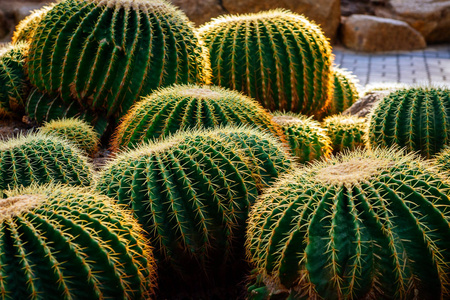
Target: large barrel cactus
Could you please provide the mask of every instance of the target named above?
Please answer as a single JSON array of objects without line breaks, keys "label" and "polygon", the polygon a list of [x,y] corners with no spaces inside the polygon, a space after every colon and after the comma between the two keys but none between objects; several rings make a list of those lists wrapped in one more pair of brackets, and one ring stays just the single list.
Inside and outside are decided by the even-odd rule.
[{"label": "large barrel cactus", "polygon": [[265,285],[266,293],[258,289],[259,295],[288,292],[290,299],[443,299],[449,298],[450,244],[450,206],[449,195],[450,182],[439,175],[425,162],[403,152],[378,149],[372,152],[360,150],[303,168],[287,176],[260,198],[251,210],[246,244],[248,255]]},{"label": "large barrel cactus", "polygon": [[332,72],[333,72],[334,86],[333,95],[331,103],[329,109],[328,114],[332,115],[341,113],[348,108],[355,102],[359,99],[359,92],[357,86],[357,80],[355,76],[347,70],[337,67],[333,67]]},{"label": "large barrel cactus", "polygon": [[247,124],[270,132],[275,135],[283,136],[281,128],[271,120],[271,115],[252,99],[235,91],[213,86],[181,85],[177,85],[172,87],[164,88],[144,98],[133,107],[124,117],[114,134],[111,144],[112,149],[131,147],[142,142],[172,134],[181,129],[202,128],[209,128],[227,125],[236,125]]},{"label": "large barrel cactus", "polygon": [[0,143],[0,191],[9,188],[21,186],[28,186],[32,184],[41,184],[51,182],[56,182],[74,185],[87,186],[91,184],[93,180],[91,167],[83,153],[77,148],[68,142],[60,138],[41,134],[32,134],[9,139],[5,142]]},{"label": "large barrel cactus", "polygon": [[149,299],[156,284],[156,268],[150,248],[146,243],[139,226],[130,214],[107,197],[85,189],[51,185],[49,186],[35,186],[7,192],[8,198],[0,200],[0,226],[1,296],[5,299]]},{"label": "large barrel cactus", "polygon": [[179,10],[164,0],[131,0],[127,1],[117,0],[104,1],[90,0],[65,0],[55,5],[41,20],[31,42],[30,51],[26,66],[31,82],[42,91],[52,94],[58,94],[69,104],[74,97],[86,109],[97,112],[101,111],[112,117],[122,115],[142,95],[146,95],[156,88],[174,83],[203,83],[208,80],[209,62],[187,17]]},{"label": "large barrel cactus", "polygon": [[200,27],[199,32],[210,52],[212,72],[212,80],[214,84],[241,91],[258,100],[266,109],[299,112],[308,115],[320,113],[326,108],[332,96],[331,47],[319,27],[309,21],[304,17],[285,10],[273,10],[254,14],[226,16],[218,18]]},{"label": "large barrel cactus", "polygon": [[322,123],[322,127],[326,130],[327,135],[330,137],[332,144],[333,150],[337,152],[341,151],[345,149],[352,150],[356,148],[365,147],[366,143],[368,122],[365,118],[362,118],[354,116],[338,115],[333,115],[335,116],[330,116],[324,119]]},{"label": "large barrel cactus", "polygon": [[440,151],[444,146],[450,144],[450,115],[448,112],[450,109],[450,90],[446,88],[424,87],[414,87],[416,88],[403,89],[392,92],[380,102],[371,115],[368,133],[369,143],[371,147],[389,147],[394,144],[405,148],[409,151],[417,151],[424,157],[429,158]]}]

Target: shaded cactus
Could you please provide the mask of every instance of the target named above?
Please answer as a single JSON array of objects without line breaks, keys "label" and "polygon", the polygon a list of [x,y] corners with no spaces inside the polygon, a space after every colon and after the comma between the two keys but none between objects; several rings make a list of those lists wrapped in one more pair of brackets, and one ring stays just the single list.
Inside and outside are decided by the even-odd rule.
[{"label": "shaded cactus", "polygon": [[51,182],[56,182],[74,185],[89,186],[93,181],[91,169],[87,159],[81,151],[68,142],[57,137],[37,133],[10,139],[5,142],[0,143],[0,190],[22,186],[28,186],[34,183],[41,184]]},{"label": "shaded cactus", "polygon": [[403,152],[379,149],[372,152],[360,150],[300,169],[281,180],[255,203],[250,213],[246,244],[248,256],[269,292],[283,290],[291,293],[291,299],[445,299],[449,297],[450,230],[449,223],[450,218],[449,182],[430,168],[429,164]]},{"label": "shaded cactus", "polygon": [[7,192],[8,198],[0,200],[0,249],[2,298],[25,299],[146,299],[153,294],[153,289],[156,283],[156,269],[150,247],[146,245],[142,230],[128,212],[108,198],[86,189],[63,186],[51,186],[35,186]]},{"label": "shaded cactus", "polygon": [[32,37],[37,29],[38,25],[41,20],[45,15],[55,4],[51,4],[41,8],[37,10],[32,11],[30,15],[29,15],[19,22],[15,28],[12,38],[12,43],[15,44],[19,42],[30,42]]},{"label": "shaded cactus", "polygon": [[108,1],[86,0],[67,0],[58,3],[43,17],[32,39],[27,64],[28,74],[33,85],[50,94],[58,93],[67,104],[71,103],[75,97],[81,106],[93,112],[105,114],[112,119],[127,112],[128,108],[142,95],[146,95],[156,88],[174,83],[203,83],[208,81],[207,67],[209,62],[193,31],[193,27],[182,12],[163,0]]},{"label": "shaded cactus", "polygon": [[10,115],[19,112],[23,110],[26,97],[28,93],[29,86],[24,70],[25,58],[28,52],[29,45],[26,43],[18,43],[14,45],[10,45],[0,49],[0,112],[4,115]]},{"label": "shaded cactus", "polygon": [[222,16],[202,26],[199,32],[210,52],[213,84],[239,90],[254,98],[269,110],[277,110],[299,112],[307,115],[322,113],[332,99],[331,50],[329,43],[318,26],[309,21],[304,17],[285,10],[273,10],[254,14]]},{"label": "shaded cactus", "polygon": [[99,140],[98,134],[94,130],[94,128],[85,122],[79,119],[73,118],[64,119],[53,120],[44,124],[39,130],[45,134],[58,136],[66,139],[73,143],[76,146],[84,151],[90,155],[97,151]]},{"label": "shaded cactus", "polygon": [[394,144],[405,148],[409,151],[417,151],[423,156],[429,158],[440,151],[444,146],[449,144],[450,140],[450,116],[448,112],[450,109],[450,89],[427,87],[417,87],[394,91],[381,100],[371,115],[368,133],[368,140],[371,147],[389,147]]},{"label": "shaded cactus", "polygon": [[204,128],[211,128],[229,124],[234,125],[249,124],[279,136],[283,135],[279,126],[271,120],[271,115],[252,99],[237,92],[214,86],[178,85],[162,89],[144,98],[133,107],[123,119],[114,134],[110,147],[115,150],[126,147],[131,147],[145,141],[170,135],[181,129]]},{"label": "shaded cactus", "polygon": [[322,123],[322,127],[326,129],[327,135],[331,138],[333,150],[338,152],[344,150],[344,149],[353,150],[357,148],[364,147],[366,143],[366,136],[368,121],[364,118],[353,116],[336,115],[325,118]]},{"label": "shaded cactus", "polygon": [[291,153],[293,154],[300,163],[305,163],[324,157],[328,157],[332,151],[332,141],[327,135],[324,129],[320,127],[320,124],[308,117],[291,113],[282,113],[278,112],[274,114],[273,121],[281,126],[283,130],[290,148]]},{"label": "shaded cactus", "polygon": [[328,113],[329,115],[333,115],[338,114],[342,112],[348,108],[355,102],[359,99],[359,93],[357,87],[357,80],[355,76],[351,73],[346,70],[337,67],[333,67],[332,71],[334,80],[334,89],[333,96]]}]

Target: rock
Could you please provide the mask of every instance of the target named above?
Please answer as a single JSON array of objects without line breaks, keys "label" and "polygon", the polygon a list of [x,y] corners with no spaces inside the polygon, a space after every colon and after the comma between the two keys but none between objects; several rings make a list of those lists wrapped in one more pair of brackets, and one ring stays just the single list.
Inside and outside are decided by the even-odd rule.
[{"label": "rock", "polygon": [[368,117],[378,103],[380,101],[390,93],[386,91],[375,91],[366,94],[358,100],[350,107],[341,114],[346,115],[354,115],[360,117]]},{"label": "rock", "polygon": [[223,14],[227,14],[227,12],[220,3],[220,0],[170,0],[171,3],[183,10],[188,17],[194,24],[198,26],[209,21],[213,18]]},{"label": "rock", "polygon": [[400,50],[411,50],[422,49],[426,47],[426,43],[422,35],[416,30],[411,27],[405,22],[396,20],[365,15],[353,15],[344,19],[341,30],[342,43],[347,47],[354,50],[372,52]]},{"label": "rock", "polygon": [[334,42],[340,21],[340,0],[245,0],[221,0],[222,4],[225,10],[232,14],[236,14],[249,13],[278,8],[284,8],[300,14],[304,14],[308,19],[312,20],[317,24],[321,26],[326,36]]},{"label": "rock", "polygon": [[392,18],[406,22],[422,34],[427,42],[431,43],[442,42],[446,42],[450,41],[450,1],[446,0],[388,0],[388,4],[384,7],[379,7],[375,9],[376,16]]}]

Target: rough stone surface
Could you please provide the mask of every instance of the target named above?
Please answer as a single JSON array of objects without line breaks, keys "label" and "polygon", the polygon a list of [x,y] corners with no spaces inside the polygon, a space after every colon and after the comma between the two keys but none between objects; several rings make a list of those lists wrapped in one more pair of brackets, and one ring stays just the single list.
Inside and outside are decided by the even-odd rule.
[{"label": "rough stone surface", "polygon": [[388,95],[392,91],[386,90],[380,91],[375,91],[367,93],[358,100],[350,107],[341,114],[346,115],[354,115],[360,117],[369,117],[371,113],[376,106],[384,97]]},{"label": "rough stone surface", "polygon": [[170,0],[171,3],[178,7],[185,12],[189,19],[197,26],[207,22],[216,17],[220,15],[228,13],[226,9],[220,4],[220,0]]},{"label": "rough stone surface", "polygon": [[450,0],[388,0],[388,4],[384,7],[379,7],[375,9],[376,16],[392,18],[406,22],[422,34],[428,43],[442,42],[446,42],[450,41]]},{"label": "rough stone surface", "polygon": [[365,15],[352,15],[347,18],[343,18],[343,22],[341,30],[342,41],[345,46],[351,49],[359,51],[375,52],[399,50],[411,50],[422,49],[426,47],[426,42],[421,34],[406,23],[402,21]]}]

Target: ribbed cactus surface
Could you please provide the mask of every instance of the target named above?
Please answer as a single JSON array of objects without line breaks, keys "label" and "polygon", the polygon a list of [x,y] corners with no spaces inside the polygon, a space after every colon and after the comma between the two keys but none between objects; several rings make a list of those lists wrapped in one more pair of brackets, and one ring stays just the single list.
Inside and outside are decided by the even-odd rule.
[{"label": "ribbed cactus surface", "polygon": [[291,152],[299,163],[305,163],[324,157],[328,157],[332,151],[332,141],[327,135],[325,130],[321,127],[319,123],[305,116],[297,114],[276,112],[273,117],[273,121],[281,126],[283,130]]},{"label": "ribbed cactus surface", "polygon": [[73,118],[62,118],[64,119],[53,120],[44,124],[39,130],[45,134],[57,136],[66,139],[71,142],[76,146],[87,154],[91,155],[97,150],[99,142],[99,138],[93,127],[85,122],[79,119]]},{"label": "ribbed cactus surface", "polygon": [[39,25],[38,25],[41,20],[45,15],[55,4],[51,4],[41,8],[37,10],[32,11],[32,13],[19,22],[15,28],[12,38],[12,43],[15,44],[19,42],[30,42],[32,37],[36,30]]},{"label": "ribbed cactus surface", "polygon": [[51,182],[56,182],[74,185],[87,186],[91,184],[93,180],[90,165],[82,152],[71,144],[57,137],[40,134],[32,134],[9,139],[5,142],[0,143],[0,190],[21,186],[28,186],[34,183],[39,184]]},{"label": "ribbed cactus surface", "polygon": [[357,80],[355,76],[347,70],[336,67],[333,67],[332,70],[334,82],[334,87],[332,100],[330,106],[328,113],[330,115],[338,114],[342,112],[351,106],[355,102],[359,99],[359,92],[357,86]]},{"label": "ribbed cactus surface", "polygon": [[0,235],[1,287],[0,294],[3,299],[149,299],[156,283],[156,269],[150,247],[146,244],[140,228],[130,214],[107,197],[86,189],[52,185],[48,186],[35,186],[8,192],[8,198],[0,200]]},{"label": "ribbed cactus surface", "polygon": [[357,148],[364,147],[366,143],[366,138],[368,123],[367,119],[354,116],[336,115],[325,118],[322,123],[322,127],[326,130],[327,135],[331,138],[333,150],[336,151],[341,151],[345,149],[349,150],[353,150]]},{"label": "ribbed cactus surface", "polygon": [[391,150],[376,150],[372,152],[360,150],[300,169],[280,181],[256,202],[250,214],[246,245],[248,255],[270,294],[283,290],[291,293],[290,299],[445,299],[449,297],[450,230],[449,223],[450,218],[449,182],[416,157]]},{"label": "ribbed cactus surface", "polygon": [[199,32],[210,52],[212,73],[212,82],[217,85],[239,90],[254,98],[266,108],[270,110],[292,111],[310,115],[322,112],[332,99],[331,49],[329,43],[318,26],[310,22],[304,17],[285,10],[273,10],[254,14],[222,16],[202,26]]},{"label": "ribbed cactus surface", "polygon": [[112,0],[108,1],[88,0],[66,0],[56,4],[41,20],[31,41],[30,52],[26,65],[31,82],[42,91],[59,94],[66,103],[70,103],[75,97],[82,106],[90,111],[106,113],[110,117],[123,115],[133,103],[156,88],[174,83],[203,83],[208,80],[208,60],[189,21],[182,12],[163,0]]},{"label": "ribbed cactus surface", "polygon": [[247,124],[267,131],[279,136],[283,135],[281,128],[271,120],[271,115],[256,102],[252,99],[238,92],[219,87],[211,86],[183,85],[178,85],[164,88],[144,98],[133,107],[124,117],[114,134],[111,144],[112,149],[117,149],[134,146],[145,141],[170,135],[181,129],[204,128],[210,128],[228,125],[240,125]]},{"label": "ribbed cactus surface", "polygon": [[423,156],[429,158],[440,151],[444,146],[450,144],[450,114],[448,113],[450,109],[450,90],[446,88],[424,87],[411,88],[398,90],[391,93],[380,102],[371,115],[368,133],[369,143],[371,147],[389,147],[394,144],[405,148],[409,151],[417,151]]}]

